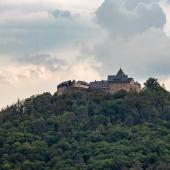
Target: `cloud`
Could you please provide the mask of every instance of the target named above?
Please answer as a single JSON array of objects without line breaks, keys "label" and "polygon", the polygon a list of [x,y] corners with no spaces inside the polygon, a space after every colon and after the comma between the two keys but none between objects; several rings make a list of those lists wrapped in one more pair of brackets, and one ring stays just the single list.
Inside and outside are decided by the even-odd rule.
[{"label": "cloud", "polygon": [[61,10],[57,9],[52,12],[52,13],[55,18],[58,18],[63,17],[61,18],[71,19],[71,13],[70,12],[66,10]]},{"label": "cloud", "polygon": [[4,1],[0,1],[0,6],[7,7],[15,6],[15,9],[18,6],[33,6],[33,7],[37,6],[45,8],[52,9],[56,8],[56,7],[61,9],[74,11],[79,12],[89,11],[91,12],[95,10],[103,1],[104,0],[94,0],[89,3],[88,1],[72,0],[53,0],[44,1],[40,0],[6,0]]},{"label": "cloud", "polygon": [[159,77],[165,76],[170,77],[169,65],[170,61],[170,52],[169,48],[170,40],[167,36],[164,31],[164,26],[166,23],[166,18],[163,10],[161,9],[159,1],[155,0],[148,1],[146,0],[134,0],[130,1],[126,0],[119,1],[113,0],[105,0],[101,7],[96,11],[96,15],[97,21],[107,32],[104,36],[98,36],[98,41],[94,42],[90,42],[86,45],[82,45],[82,53],[88,56],[94,56],[96,61],[100,62],[101,66],[98,70],[103,77],[107,78],[108,73],[110,74],[114,74],[120,66],[125,69],[128,74],[142,81],[152,76]]},{"label": "cloud", "polygon": [[44,70],[46,70],[42,67],[39,67],[35,65],[23,65],[23,66],[16,64],[14,64],[9,67],[4,68],[0,70],[0,75],[1,83],[2,83],[1,85],[6,83],[7,84],[14,85],[15,83],[22,82],[24,80],[28,79],[32,79],[32,81],[34,81],[39,79],[43,77],[44,75]]},{"label": "cloud", "polygon": [[52,56],[48,54],[38,54],[36,55],[32,55],[24,57],[19,58],[18,61],[21,64],[29,65],[32,64],[30,65],[42,66],[52,71],[58,71],[56,70],[60,69],[66,65],[66,61],[62,59],[60,59],[54,56]]},{"label": "cloud", "polygon": [[157,1],[155,0],[145,1],[147,0],[123,0],[119,1],[115,0],[105,0],[103,4],[101,6],[97,11],[96,13],[98,22],[101,26],[108,30],[111,34],[117,37],[130,35],[139,34],[145,32],[147,29],[152,28],[161,28],[165,25],[166,21],[166,17]]},{"label": "cloud", "polygon": [[[107,37],[103,42],[95,44],[93,48],[89,49],[89,53],[91,56],[95,56],[96,60],[102,62],[102,68],[101,72],[106,73],[113,71],[114,68],[118,69],[121,66],[130,72],[134,74],[140,78],[147,78],[148,76],[159,75],[170,75],[169,69],[170,57],[169,59],[170,52],[169,45],[170,41],[162,31],[158,29],[149,29],[144,33],[129,39],[112,39],[111,37]],[[88,50],[86,47],[86,51]]]},{"label": "cloud", "polygon": [[4,105],[8,103],[14,102],[19,98],[24,98],[34,94],[41,93],[45,91],[49,91],[53,92],[56,91],[56,85],[62,81],[69,79],[77,79],[89,81],[100,78],[98,71],[94,67],[96,62],[83,56],[83,59],[76,60],[79,56],[79,49],[78,45],[79,43],[88,41],[95,38],[100,32],[99,26],[93,22],[93,14],[91,15],[92,10],[96,7],[100,0],[95,0],[90,4],[87,2],[81,2],[78,0],[69,0],[71,1],[64,0],[60,1],[50,0],[47,2],[39,0],[18,0],[14,1],[10,0],[5,1],[0,1],[0,35],[1,39],[0,46],[0,89],[2,89],[0,106]]},{"label": "cloud", "polygon": [[4,55],[23,56],[30,54],[37,53],[47,53],[52,50],[56,50],[73,44],[80,41],[85,41],[90,38],[95,36],[93,31],[96,30],[96,25],[93,23],[87,22],[78,15],[72,15],[70,11],[55,9],[54,11],[52,10],[44,11],[46,10],[38,11],[33,11],[24,13],[23,11],[15,12],[12,11],[11,15],[3,14],[3,18],[0,22],[0,37],[4,40],[0,42],[0,53]]},{"label": "cloud", "polygon": [[8,84],[9,83],[6,78],[1,72],[0,74],[0,84]]},{"label": "cloud", "polygon": [[170,3],[167,2],[169,1],[161,1],[161,3],[160,4],[163,10],[166,15],[166,24],[164,28],[165,33],[169,36],[170,36]]},{"label": "cloud", "polygon": [[10,104],[17,101],[17,97],[18,98],[22,99],[30,96],[34,94],[34,95],[45,92],[46,91],[55,92],[57,89],[57,85],[63,81],[72,79],[78,80],[93,81],[91,80],[97,79],[101,79],[101,77],[97,70],[92,67],[95,65],[95,61],[87,59],[88,60],[81,61],[77,61],[70,63],[69,63],[60,69],[56,70],[52,70],[42,65],[39,65],[39,63],[33,62],[35,64],[23,64],[22,62],[22,66],[18,64],[13,65],[7,68],[1,69],[0,71],[0,75],[4,74],[3,79],[4,79],[9,82],[8,85],[5,83],[0,82],[1,96],[0,107]]}]

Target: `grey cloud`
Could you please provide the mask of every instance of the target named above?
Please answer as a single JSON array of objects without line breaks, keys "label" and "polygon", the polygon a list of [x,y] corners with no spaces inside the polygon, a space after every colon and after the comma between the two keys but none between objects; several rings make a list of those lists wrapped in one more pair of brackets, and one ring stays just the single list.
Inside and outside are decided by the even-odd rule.
[{"label": "grey cloud", "polygon": [[[93,49],[89,49],[89,54],[95,56],[96,60],[101,62],[102,66],[101,73],[107,75],[108,72],[112,73],[117,70],[120,66],[126,70],[131,74],[141,79],[145,79],[151,76],[159,76],[166,75],[166,76],[170,75],[170,69],[169,71],[170,65],[170,49],[169,47],[170,41],[162,31],[157,29],[150,29],[144,33],[130,39],[113,39],[109,37],[102,42],[95,45]],[[87,47],[86,50],[87,53]]]},{"label": "grey cloud", "polygon": [[113,35],[118,37],[123,36],[132,35],[144,32],[148,29],[151,28],[161,28],[165,25],[166,21],[166,17],[161,8],[159,5],[157,0],[149,0],[151,1],[145,0],[123,0],[119,1],[115,0],[105,0],[103,4],[101,6],[96,12],[98,23],[105,28],[110,31]]},{"label": "grey cloud", "polygon": [[79,18],[75,18],[71,15],[69,11],[64,11],[56,9],[53,13],[46,11],[48,16],[36,20],[32,19],[26,20],[27,21],[21,20],[17,20],[12,21],[12,22],[8,20],[3,22],[0,21],[0,36],[3,41],[0,42],[0,53],[6,55],[20,56],[24,56],[28,54],[39,53],[47,53],[52,50],[57,50],[62,48],[73,44],[80,41],[84,41],[94,36],[94,31],[96,27],[93,25],[86,22],[81,21]]},{"label": "grey cloud", "polygon": [[37,67],[35,68],[31,68],[27,69],[27,74],[26,74],[23,72],[21,72],[13,76],[15,77],[19,80],[23,80],[29,78],[38,80],[36,79],[39,79],[43,74],[43,73],[41,69],[42,68]]},{"label": "grey cloud", "polygon": [[163,31],[163,27],[166,22],[165,15],[159,5],[159,0],[130,0],[123,0],[119,1],[115,0],[105,0],[101,6],[96,12],[97,19],[99,24],[106,29],[109,34],[106,38],[101,37],[101,41],[97,43],[92,47],[88,48],[88,46],[83,47],[82,53],[88,53],[87,55],[95,57],[96,61],[99,61],[102,65],[100,70],[98,70],[104,77],[109,73],[111,74],[116,71],[120,66],[126,70],[129,74],[140,79],[145,79],[151,76],[160,76],[164,75],[169,76],[170,74],[169,68],[170,66],[170,50],[169,46],[170,44],[170,40]]},{"label": "grey cloud", "polygon": [[128,1],[130,0],[124,0],[124,4],[126,7],[127,8],[132,10],[136,8],[138,5],[139,4],[145,4],[149,6],[153,4],[154,3],[158,4],[160,1],[161,0],[149,0],[151,1],[145,0],[134,0]]},{"label": "grey cloud", "polygon": [[[18,61],[18,62],[25,64],[31,64],[39,66],[43,66],[52,71],[56,71],[56,70],[60,69],[67,64],[66,61],[63,60],[56,57],[54,57],[48,54],[39,54],[35,55],[31,55],[26,57],[19,58]],[[33,73],[34,75],[34,72]]]},{"label": "grey cloud", "polygon": [[61,10],[57,9],[53,11],[52,14],[55,18],[60,18],[60,17],[64,18],[71,19],[71,17],[72,17],[70,12],[66,10]]}]

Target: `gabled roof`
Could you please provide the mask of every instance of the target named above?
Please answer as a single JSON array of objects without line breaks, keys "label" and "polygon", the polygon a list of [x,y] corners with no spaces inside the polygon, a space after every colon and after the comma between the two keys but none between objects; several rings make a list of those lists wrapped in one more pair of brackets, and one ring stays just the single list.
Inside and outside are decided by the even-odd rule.
[{"label": "gabled roof", "polygon": [[108,80],[109,82],[122,83],[123,81],[123,83],[128,81],[128,75],[125,75],[125,74],[121,68],[120,69],[116,75],[110,75],[108,76]]},{"label": "gabled roof", "polygon": [[125,76],[125,74],[121,68],[120,69],[117,74],[116,76]]}]

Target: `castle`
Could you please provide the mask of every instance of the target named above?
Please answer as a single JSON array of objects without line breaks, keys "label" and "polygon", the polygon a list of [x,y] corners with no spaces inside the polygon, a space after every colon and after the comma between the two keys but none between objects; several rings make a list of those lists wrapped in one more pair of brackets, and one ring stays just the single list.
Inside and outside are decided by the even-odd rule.
[{"label": "castle", "polygon": [[72,91],[96,91],[103,92],[109,94],[113,94],[121,90],[124,90],[128,92],[133,91],[135,91],[139,93],[141,90],[141,83],[140,85],[137,81],[136,83],[133,78],[129,78],[128,75],[125,74],[121,68],[116,75],[109,75],[107,80],[96,81],[88,83],[83,81],[77,81],[77,82],[73,80],[73,81],[70,80],[62,83],[57,86],[57,94],[60,95],[68,93]]}]

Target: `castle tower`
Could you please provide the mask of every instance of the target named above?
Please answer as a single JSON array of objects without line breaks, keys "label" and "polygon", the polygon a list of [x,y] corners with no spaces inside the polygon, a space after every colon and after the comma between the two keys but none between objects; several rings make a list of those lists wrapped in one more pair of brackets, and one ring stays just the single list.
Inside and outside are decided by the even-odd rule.
[{"label": "castle tower", "polygon": [[120,69],[117,74],[117,76],[124,76],[125,74],[121,68]]},{"label": "castle tower", "polygon": [[136,92],[140,92],[141,88],[141,85],[139,83],[135,82],[133,78],[129,78],[128,75],[127,76],[121,68],[120,69],[116,75],[109,75],[108,78],[108,89],[109,93],[113,94],[117,92],[117,91],[124,90],[128,92],[132,91],[133,90],[138,91]]}]

